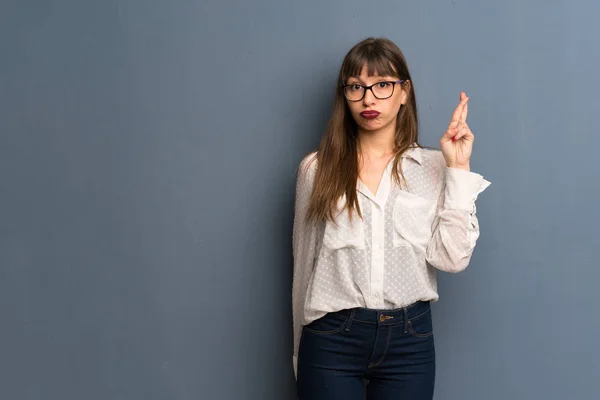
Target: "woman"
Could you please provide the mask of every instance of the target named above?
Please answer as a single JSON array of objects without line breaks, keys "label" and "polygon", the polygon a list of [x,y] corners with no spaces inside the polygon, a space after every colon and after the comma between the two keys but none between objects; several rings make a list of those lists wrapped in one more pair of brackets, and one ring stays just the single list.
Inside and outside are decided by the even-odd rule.
[{"label": "woman", "polygon": [[294,265],[293,291],[294,335],[294,368],[300,400],[356,400],[394,399],[429,400],[433,397],[435,374],[435,354],[430,302],[438,300],[436,270],[459,272],[468,266],[479,232],[475,199],[490,184],[482,176],[469,171],[474,136],[467,124],[468,98],[464,92],[440,143],[442,151],[422,148],[418,140],[418,121],[414,86],[403,54],[395,44],[387,39],[369,38],[355,45],[346,56],[340,70],[333,113],[318,150],[302,160],[298,173],[293,237]]}]

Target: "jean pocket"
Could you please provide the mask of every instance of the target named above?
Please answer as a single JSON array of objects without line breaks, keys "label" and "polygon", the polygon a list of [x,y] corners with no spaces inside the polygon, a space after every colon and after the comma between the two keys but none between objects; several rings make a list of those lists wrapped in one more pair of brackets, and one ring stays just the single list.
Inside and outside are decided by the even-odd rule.
[{"label": "jean pocket", "polygon": [[311,333],[321,335],[329,335],[337,333],[343,330],[347,323],[349,318],[348,315],[344,316],[334,313],[330,313],[304,326],[304,330]]},{"label": "jean pocket", "polygon": [[433,335],[433,327],[431,313],[431,309],[429,309],[418,316],[413,318],[408,321],[408,331],[412,336],[421,338],[428,337]]}]

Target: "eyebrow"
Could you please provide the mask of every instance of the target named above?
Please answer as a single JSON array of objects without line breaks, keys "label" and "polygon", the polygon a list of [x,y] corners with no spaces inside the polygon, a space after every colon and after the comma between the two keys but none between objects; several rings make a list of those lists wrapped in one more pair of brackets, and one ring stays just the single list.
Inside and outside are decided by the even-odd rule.
[{"label": "eyebrow", "polygon": [[[389,76],[378,76],[376,84],[377,82],[386,81],[393,81],[399,79]],[[349,84],[349,82],[351,79],[355,79],[359,84],[366,85],[359,77],[353,76],[351,76],[346,79],[346,83]]]}]

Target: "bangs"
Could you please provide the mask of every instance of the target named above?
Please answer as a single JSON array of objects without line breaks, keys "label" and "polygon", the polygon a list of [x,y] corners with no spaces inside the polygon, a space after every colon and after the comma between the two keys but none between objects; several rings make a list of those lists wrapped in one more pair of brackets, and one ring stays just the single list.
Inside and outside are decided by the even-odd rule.
[{"label": "bangs", "polygon": [[360,49],[355,53],[349,55],[342,70],[342,78],[344,82],[351,77],[358,77],[361,73],[364,66],[366,66],[368,76],[390,76],[400,78],[397,71],[393,67],[388,55],[383,54],[372,47],[368,46],[365,48]]}]

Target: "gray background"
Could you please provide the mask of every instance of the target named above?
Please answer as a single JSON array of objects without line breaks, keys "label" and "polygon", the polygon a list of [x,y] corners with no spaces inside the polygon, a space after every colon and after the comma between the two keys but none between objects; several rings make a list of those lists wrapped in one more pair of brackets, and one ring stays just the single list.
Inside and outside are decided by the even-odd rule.
[{"label": "gray background", "polygon": [[438,356],[437,400],[564,399],[598,400],[600,326],[594,309],[600,300],[598,263],[600,183],[597,151],[600,48],[597,1],[448,0],[444,1],[254,1],[64,0],[46,1],[2,0],[0,10],[0,399],[125,399],[293,399],[291,316],[291,230],[296,167],[304,154],[316,147],[329,112],[337,70],[348,48],[369,35],[390,37],[404,50],[412,70],[422,119],[422,143],[437,146],[462,89],[471,96],[469,122],[477,138],[471,167],[494,183],[477,201],[482,234],[469,270],[459,275],[440,275],[440,302],[434,306]]}]

